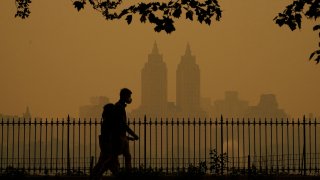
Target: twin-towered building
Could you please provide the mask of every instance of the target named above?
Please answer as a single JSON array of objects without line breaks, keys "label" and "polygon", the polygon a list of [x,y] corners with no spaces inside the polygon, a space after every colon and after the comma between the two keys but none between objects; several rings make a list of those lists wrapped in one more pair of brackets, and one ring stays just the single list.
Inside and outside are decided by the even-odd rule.
[{"label": "twin-towered building", "polygon": [[249,106],[247,101],[240,100],[236,91],[226,91],[224,100],[215,100],[212,105],[210,99],[202,98],[200,94],[200,70],[199,66],[196,62],[196,57],[192,54],[191,49],[188,43],[184,55],[182,55],[176,70],[176,102],[168,102],[167,66],[163,59],[163,55],[159,53],[159,50],[156,43],[154,43],[152,51],[148,56],[148,60],[145,64],[141,72],[141,104],[139,108],[132,111],[129,115],[130,117],[141,118],[145,115],[152,118],[158,117],[159,118],[183,118],[217,118],[222,115],[227,118],[286,118],[288,116],[283,109],[279,109],[275,94],[265,94],[261,95],[259,103],[255,106]]},{"label": "twin-towered building", "polygon": [[142,117],[146,115],[150,117],[177,117],[181,116],[198,117],[203,114],[203,112],[200,107],[200,71],[199,67],[196,63],[196,57],[192,55],[189,43],[187,45],[185,53],[181,58],[176,71],[176,104],[173,102],[168,102],[168,91],[167,68],[166,64],[163,60],[163,55],[159,53],[159,50],[155,41],[151,54],[148,55],[148,60],[145,64],[141,72],[141,104],[139,108],[132,111],[131,116],[136,117]]}]

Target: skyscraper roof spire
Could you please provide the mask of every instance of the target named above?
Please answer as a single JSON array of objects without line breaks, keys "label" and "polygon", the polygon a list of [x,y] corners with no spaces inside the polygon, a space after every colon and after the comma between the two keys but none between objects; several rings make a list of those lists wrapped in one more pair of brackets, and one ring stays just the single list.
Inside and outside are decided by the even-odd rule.
[{"label": "skyscraper roof spire", "polygon": [[155,40],[153,47],[152,54],[159,54],[159,52],[156,41]]},{"label": "skyscraper roof spire", "polygon": [[191,55],[191,51],[189,42],[188,41],[185,53],[185,55]]},{"label": "skyscraper roof spire", "polygon": [[32,118],[31,117],[30,111],[28,106],[26,107],[26,111],[23,115],[23,118],[28,119]]}]

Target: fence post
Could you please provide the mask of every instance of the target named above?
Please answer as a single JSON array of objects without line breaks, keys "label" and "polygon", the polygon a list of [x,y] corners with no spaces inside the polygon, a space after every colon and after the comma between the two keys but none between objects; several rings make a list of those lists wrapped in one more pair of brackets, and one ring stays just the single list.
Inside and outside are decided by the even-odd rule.
[{"label": "fence post", "polygon": [[306,175],[306,136],[305,132],[306,134],[305,129],[305,114],[303,117],[303,167],[304,175]]},{"label": "fence post", "polygon": [[223,165],[224,165],[223,159],[224,161],[223,156],[223,117],[221,114],[221,163],[222,161],[221,166],[221,173],[223,176],[223,167],[224,169]]},{"label": "fence post", "polygon": [[70,126],[70,117],[68,114],[67,123],[67,173],[69,176],[71,172],[70,171],[70,140],[69,142],[70,138],[70,134],[69,130]]},{"label": "fence post", "polygon": [[147,121],[146,118],[146,114],[144,117],[144,168],[146,169],[147,168],[146,161],[147,157],[146,156],[147,149],[146,151],[146,136],[147,138],[146,133],[146,125]]},{"label": "fence post", "polygon": [[[1,119],[1,149],[0,164],[0,169],[2,173],[3,167],[3,156],[4,158],[3,153],[3,147],[4,141],[3,143],[4,132],[3,134],[4,130],[3,131],[4,127],[3,116]],[[24,160],[23,163],[24,165]]]},{"label": "fence post", "polygon": [[248,175],[251,176],[251,166],[250,157],[250,153],[248,156]]}]

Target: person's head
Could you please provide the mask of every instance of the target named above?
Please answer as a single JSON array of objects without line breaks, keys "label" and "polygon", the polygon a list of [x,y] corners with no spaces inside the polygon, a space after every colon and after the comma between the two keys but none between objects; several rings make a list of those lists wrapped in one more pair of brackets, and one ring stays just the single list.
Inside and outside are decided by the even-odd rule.
[{"label": "person's head", "polygon": [[132,94],[131,90],[130,90],[127,88],[123,88],[122,90],[121,88],[120,95],[120,100],[128,104],[130,104],[132,101],[131,94]]}]

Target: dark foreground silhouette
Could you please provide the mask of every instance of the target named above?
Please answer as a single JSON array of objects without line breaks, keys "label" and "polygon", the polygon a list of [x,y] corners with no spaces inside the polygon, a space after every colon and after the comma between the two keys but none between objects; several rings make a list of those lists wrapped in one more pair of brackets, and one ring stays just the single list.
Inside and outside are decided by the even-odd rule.
[{"label": "dark foreground silhouette", "polygon": [[[129,140],[138,140],[138,136],[130,129],[127,123],[126,108],[127,104],[131,104],[132,100],[131,96],[132,92],[128,89],[123,87],[120,92],[120,98],[118,102],[114,104],[110,103],[105,105],[102,115],[103,120],[101,128],[101,133],[99,137],[100,154],[99,159],[97,163],[94,167],[91,173],[91,179],[99,179],[102,177],[103,173],[110,169],[113,175],[118,175],[120,167],[118,157],[119,155],[123,155],[125,159],[125,168],[126,172],[130,172],[132,167],[131,166],[131,156],[129,146]],[[126,135],[127,132],[132,137]]]}]

